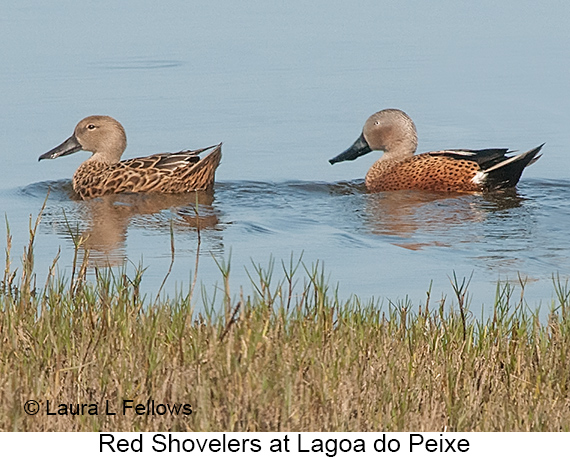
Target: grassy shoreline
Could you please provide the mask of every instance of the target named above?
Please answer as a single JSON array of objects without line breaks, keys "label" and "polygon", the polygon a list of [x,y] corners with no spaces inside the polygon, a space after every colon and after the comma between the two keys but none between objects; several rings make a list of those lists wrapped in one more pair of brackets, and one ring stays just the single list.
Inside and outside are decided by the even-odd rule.
[{"label": "grassy shoreline", "polygon": [[[8,235],[5,275],[0,286],[0,431],[410,431],[570,431],[570,374],[569,365],[570,329],[568,284],[553,281],[558,302],[553,304],[546,323],[525,308],[523,293],[516,298],[511,284],[498,286],[492,316],[475,318],[467,306],[467,282],[455,279],[453,299],[430,303],[430,292],[417,313],[407,302],[382,308],[373,302],[363,303],[355,296],[342,302],[328,284],[321,266],[306,267],[300,261],[252,268],[250,292],[233,299],[227,289],[209,296],[205,289],[200,293],[204,311],[196,314],[194,283],[188,293],[147,303],[140,294],[141,270],[129,278],[122,269],[95,270],[95,280],[87,280],[87,264],[77,261],[69,279],[58,276],[56,259],[43,286],[39,285],[33,264],[33,249],[36,224],[30,228],[31,239],[18,270],[12,270]],[[161,412],[176,405],[189,405],[192,414]],[[27,415],[23,405],[30,400],[38,401],[39,413]],[[226,264],[219,267],[226,286],[230,270]],[[82,414],[70,415],[77,407]]]}]

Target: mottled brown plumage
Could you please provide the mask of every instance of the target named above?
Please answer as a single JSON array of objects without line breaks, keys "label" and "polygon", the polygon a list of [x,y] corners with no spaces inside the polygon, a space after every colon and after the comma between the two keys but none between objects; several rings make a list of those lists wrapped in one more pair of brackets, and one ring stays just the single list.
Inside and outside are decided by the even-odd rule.
[{"label": "mottled brown plumage", "polygon": [[508,149],[487,149],[479,150],[457,149],[424,153],[414,156],[417,146],[417,135],[414,123],[402,110],[388,109],[373,114],[366,122],[362,134],[352,146],[341,154],[330,160],[331,164],[346,160],[353,160],[374,150],[384,151],[383,156],[373,164],[366,176],[365,183],[368,190],[374,192],[412,189],[448,192],[469,192],[502,189],[516,186],[525,167],[533,163],[540,157],[539,152],[543,145],[521,154],[508,156]]},{"label": "mottled brown plumage", "polygon": [[[188,150],[175,153],[165,153],[119,161],[126,147],[126,137],[122,124],[108,116],[89,116],[78,123],[72,136],[59,146],[40,156],[39,160],[56,158],[82,150],[93,152],[92,156],[78,167],[72,179],[73,189],[84,199],[97,197],[107,194],[127,192],[155,193],[178,193],[211,189],[214,184],[215,171],[221,161],[221,144],[193,151]],[[209,152],[203,159],[198,155],[203,152]]]}]

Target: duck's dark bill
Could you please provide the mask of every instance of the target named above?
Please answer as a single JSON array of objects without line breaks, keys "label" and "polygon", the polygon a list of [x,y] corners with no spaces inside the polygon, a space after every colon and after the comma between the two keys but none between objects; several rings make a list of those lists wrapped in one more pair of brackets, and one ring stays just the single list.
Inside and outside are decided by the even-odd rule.
[{"label": "duck's dark bill", "polygon": [[362,133],[359,138],[355,142],[352,146],[342,153],[328,161],[332,164],[339,162],[355,160],[355,159],[372,151],[363,134]]},{"label": "duck's dark bill", "polygon": [[54,159],[58,157],[68,155],[76,152],[82,149],[82,147],[73,134],[72,136],[65,141],[60,145],[49,151],[41,155],[38,160],[47,159]]}]

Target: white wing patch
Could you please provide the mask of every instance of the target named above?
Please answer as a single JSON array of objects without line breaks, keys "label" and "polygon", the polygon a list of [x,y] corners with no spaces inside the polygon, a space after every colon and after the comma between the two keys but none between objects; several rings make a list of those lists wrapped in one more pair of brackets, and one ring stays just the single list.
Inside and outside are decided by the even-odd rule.
[{"label": "white wing patch", "polygon": [[485,171],[477,171],[475,175],[471,180],[474,184],[479,185],[483,185],[487,177],[487,172]]},{"label": "white wing patch", "polygon": [[451,156],[468,157],[472,157],[476,155],[476,152],[467,150],[440,150],[442,151],[437,151],[429,152],[429,154],[434,155],[444,155]]},{"label": "white wing patch", "polygon": [[466,156],[470,157],[476,155],[475,152],[471,151],[461,150],[450,150],[448,151],[442,151],[451,154],[451,155]]}]

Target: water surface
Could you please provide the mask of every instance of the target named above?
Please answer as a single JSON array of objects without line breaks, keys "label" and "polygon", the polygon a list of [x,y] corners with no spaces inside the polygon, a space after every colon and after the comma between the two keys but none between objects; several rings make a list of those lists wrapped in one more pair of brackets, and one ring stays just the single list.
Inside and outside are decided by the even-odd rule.
[{"label": "water surface", "polygon": [[[70,270],[75,234],[88,235],[93,265],[144,263],[146,291],[156,291],[170,265],[172,228],[177,256],[165,292],[188,286],[192,276],[200,227],[200,281],[210,288],[221,281],[215,260],[231,260],[232,292],[248,282],[245,266],[302,257],[308,266],[321,261],[341,294],[395,301],[410,297],[417,305],[431,285],[435,294],[450,294],[449,276],[471,277],[472,304],[492,301],[497,280],[525,278],[529,306],[550,305],[553,275],[569,276],[569,188],[566,145],[570,144],[569,53],[568,4],[542,5],[529,2],[484,2],[473,5],[448,1],[425,5],[370,1],[360,2],[170,2],[166,5],[149,2],[47,3],[27,1],[1,7],[0,30],[2,67],[0,71],[2,178],[0,182],[0,205],[10,223],[14,258],[27,242],[29,217],[37,214],[51,188],[36,244],[36,271],[45,275],[54,257],[61,251],[60,270]],[[420,152],[437,149],[499,147],[526,150],[546,142],[542,158],[525,172],[517,191],[490,195],[444,195],[416,192],[366,194],[361,179],[378,155],[371,154],[354,162],[330,166],[326,161],[349,146],[357,137],[367,116],[388,106],[404,109],[418,126]],[[109,114],[124,123],[129,143],[125,158],[225,143],[214,195],[154,196],[118,196],[83,203],[73,198],[69,179],[87,153],[39,163],[36,158],[68,137],[78,120],[90,114]]]}]

